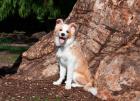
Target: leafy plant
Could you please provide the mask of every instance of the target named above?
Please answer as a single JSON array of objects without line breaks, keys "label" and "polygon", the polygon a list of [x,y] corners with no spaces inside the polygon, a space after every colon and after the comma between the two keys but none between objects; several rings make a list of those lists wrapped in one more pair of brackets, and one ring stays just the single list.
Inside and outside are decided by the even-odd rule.
[{"label": "leafy plant", "polygon": [[60,9],[55,7],[54,4],[53,0],[0,0],[0,21],[1,21],[7,17],[13,15],[18,15],[23,18],[24,18],[31,15],[35,15],[38,20],[42,20],[45,16],[56,18],[54,17],[60,16]]},{"label": "leafy plant", "polygon": [[0,38],[0,44],[5,43],[10,43],[14,42],[14,39],[10,38]]},{"label": "leafy plant", "polygon": [[0,45],[0,51],[7,51],[13,53],[21,53],[27,50],[29,48],[24,47],[20,47],[7,45]]}]

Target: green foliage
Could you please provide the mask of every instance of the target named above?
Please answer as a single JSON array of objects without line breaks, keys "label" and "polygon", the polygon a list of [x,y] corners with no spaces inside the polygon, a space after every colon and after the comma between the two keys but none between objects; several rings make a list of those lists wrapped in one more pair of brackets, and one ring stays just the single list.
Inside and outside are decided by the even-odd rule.
[{"label": "green foliage", "polygon": [[12,46],[5,44],[1,44],[0,47],[0,52],[3,51],[7,51],[11,53],[21,53],[27,50],[29,48],[23,47]]},{"label": "green foliage", "polygon": [[15,15],[19,15],[19,16],[24,18],[30,16],[36,16],[37,19],[41,21],[43,19],[47,16],[49,18],[55,18],[59,16],[60,16],[61,12],[60,13],[60,8],[55,6],[54,4],[54,0],[0,0],[0,21],[1,21],[9,16]]},{"label": "green foliage", "polygon": [[14,39],[10,38],[0,38],[0,44],[5,43],[11,43],[15,41]]}]

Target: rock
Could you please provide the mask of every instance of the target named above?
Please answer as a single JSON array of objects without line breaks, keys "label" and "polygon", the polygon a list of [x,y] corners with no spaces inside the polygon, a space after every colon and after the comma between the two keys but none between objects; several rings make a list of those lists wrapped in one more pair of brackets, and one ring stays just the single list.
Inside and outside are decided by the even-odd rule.
[{"label": "rock", "polygon": [[[134,101],[134,99],[140,98],[140,97],[136,92],[140,90],[140,85],[139,87],[140,81],[140,56],[139,58],[140,53],[134,52],[136,51],[130,51],[132,52],[118,53],[118,54],[116,53],[115,55],[107,56],[101,61],[98,69],[95,76],[96,85],[99,87],[97,87],[100,93],[99,96],[101,98],[106,98],[103,100],[107,100],[111,98],[110,97],[115,100],[121,99],[119,100],[124,101],[126,100],[126,96],[129,101]],[[106,89],[107,94],[111,96],[109,96],[105,95],[104,93],[104,89]],[[133,93],[133,97],[131,96]],[[137,101],[136,99],[135,101]],[[140,92],[139,93],[140,95]]]},{"label": "rock", "polygon": [[38,40],[42,37],[48,33],[45,32],[39,32],[32,34],[31,39],[37,39]]},{"label": "rock", "polygon": [[[140,36],[140,0],[78,0],[75,5],[72,11],[65,21],[68,23],[72,22],[76,22],[79,26],[77,38],[82,47],[82,49],[85,53],[90,67],[89,69],[95,78],[95,85],[98,87],[99,93],[97,96],[107,101],[111,100],[116,101],[114,100],[121,101],[140,101],[140,90],[139,86],[140,82],[139,77],[140,79],[140,48],[139,44]],[[55,52],[56,48],[55,48],[53,36],[53,32],[48,33],[50,34],[44,36],[34,45],[25,52],[23,53],[23,57],[22,62],[18,70],[19,77],[25,79],[29,78],[32,79],[43,79],[51,76],[57,74],[58,69],[57,64],[55,57]]]}]

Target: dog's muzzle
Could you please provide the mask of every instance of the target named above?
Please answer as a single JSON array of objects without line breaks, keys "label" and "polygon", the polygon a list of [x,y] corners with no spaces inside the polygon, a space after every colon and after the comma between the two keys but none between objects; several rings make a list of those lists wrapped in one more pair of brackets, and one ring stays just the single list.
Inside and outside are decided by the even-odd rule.
[{"label": "dog's muzzle", "polygon": [[61,37],[59,37],[60,44],[64,44],[66,39],[67,38]]}]

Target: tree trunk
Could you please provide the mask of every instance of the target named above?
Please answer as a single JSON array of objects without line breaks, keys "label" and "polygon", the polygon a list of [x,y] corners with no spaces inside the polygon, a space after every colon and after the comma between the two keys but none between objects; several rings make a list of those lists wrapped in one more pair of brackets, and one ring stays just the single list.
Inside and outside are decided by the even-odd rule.
[{"label": "tree trunk", "polygon": [[[68,23],[72,22],[76,22],[79,26],[79,31],[77,39],[81,45],[84,52],[86,53],[92,75],[95,77],[95,83],[99,92],[97,96],[105,100],[130,101],[136,101],[140,100],[140,0],[78,0],[75,5],[72,11],[68,17],[65,21]],[[27,51],[23,53],[22,58],[23,56],[22,62],[19,68],[17,73],[20,78],[27,79],[43,79],[50,76],[54,75],[58,73],[58,67],[56,62],[55,53],[55,48],[52,31],[49,34],[43,37],[34,45]]]}]

